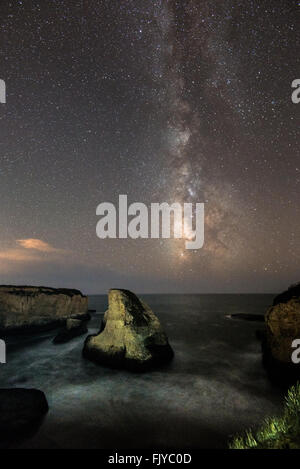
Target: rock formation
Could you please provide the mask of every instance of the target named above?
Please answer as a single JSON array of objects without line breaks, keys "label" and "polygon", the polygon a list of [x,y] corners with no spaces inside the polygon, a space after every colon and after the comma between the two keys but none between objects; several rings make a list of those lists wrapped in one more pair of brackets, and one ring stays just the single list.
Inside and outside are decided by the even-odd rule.
[{"label": "rock formation", "polygon": [[71,319],[67,319],[65,327],[54,339],[53,342],[55,344],[60,344],[65,343],[71,340],[76,337],[86,334],[88,331],[87,325],[87,321],[83,320]]},{"label": "rock formation", "polygon": [[32,389],[21,389],[16,388],[12,389],[0,389],[0,448],[4,447],[10,443],[27,436],[31,436],[38,428],[41,423],[44,416],[48,410],[48,404],[44,393],[38,390]]},{"label": "rock formation", "polygon": [[54,324],[56,325],[64,321],[69,318],[80,318],[85,317],[88,307],[88,301],[87,297],[82,295],[80,291],[68,289],[58,289],[42,287],[21,286],[0,286],[0,330],[6,332],[11,330],[22,329],[35,326],[42,327]]},{"label": "rock formation", "polygon": [[144,371],[155,365],[160,365],[171,360],[173,356],[173,352],[170,346],[166,335],[158,319],[149,307],[132,293],[130,291],[114,289],[109,291],[109,309],[105,314],[100,333],[94,336],[90,336],[86,339],[83,351],[83,356],[102,365],[140,371]]},{"label": "rock formation", "polygon": [[233,314],[229,314],[225,316],[228,319],[234,319],[246,321],[255,322],[264,322],[265,320],[265,318],[263,314],[255,314],[239,313],[235,313]]},{"label": "rock formation", "polygon": [[291,345],[295,339],[300,339],[300,284],[292,286],[286,291],[279,295],[274,299],[272,307],[268,310],[265,317],[266,327],[266,334],[263,343],[263,357],[264,363],[269,372],[270,376],[275,380],[282,383],[291,383],[300,378],[300,364],[293,363],[291,357],[294,350]]}]

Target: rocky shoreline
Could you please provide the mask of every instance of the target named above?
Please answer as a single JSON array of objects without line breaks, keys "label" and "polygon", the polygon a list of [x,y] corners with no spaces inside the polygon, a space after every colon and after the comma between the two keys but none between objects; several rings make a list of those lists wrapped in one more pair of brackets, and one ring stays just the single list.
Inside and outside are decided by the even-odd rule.
[{"label": "rocky shoreline", "polygon": [[[174,353],[159,320],[150,308],[132,292],[120,289],[112,289],[109,293],[109,306],[99,327],[100,333],[88,336],[84,341],[82,353],[83,357],[101,366],[140,372],[165,365],[172,360]],[[0,289],[0,319],[4,325],[2,338],[11,333],[23,333],[50,329],[58,325],[65,326],[52,341],[57,344],[66,342],[87,333],[87,321],[90,317],[87,300],[78,290],[52,289],[44,287],[2,287]],[[300,379],[300,365],[292,362],[291,357],[293,340],[300,338],[300,284],[296,284],[276,297],[265,315],[257,314],[236,313],[225,316],[229,319],[265,323],[265,328],[256,335],[261,340],[263,361],[267,374],[273,383],[285,387]],[[6,389],[0,391],[0,434],[0,447],[16,436],[25,437],[30,432],[34,432],[49,408],[46,399],[41,391],[30,390]],[[12,326],[17,316],[17,327]],[[38,311],[46,304],[46,310]],[[5,435],[5,426],[9,429]],[[55,309],[59,304],[59,310]],[[5,311],[7,304],[9,308]]]}]

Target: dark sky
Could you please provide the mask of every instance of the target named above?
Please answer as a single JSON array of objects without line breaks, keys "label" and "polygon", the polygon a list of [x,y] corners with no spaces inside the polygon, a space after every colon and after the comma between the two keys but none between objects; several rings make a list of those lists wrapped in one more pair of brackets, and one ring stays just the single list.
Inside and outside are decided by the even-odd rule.
[{"label": "dark sky", "polygon": [[[19,0],[0,0],[0,77],[7,83],[7,103],[0,106],[0,283],[45,284],[51,286],[77,287],[88,293],[101,293],[112,287],[128,288],[136,292],[275,292],[300,279],[299,262],[300,208],[299,106],[291,102],[291,82],[299,76],[299,4],[292,0],[225,0],[219,1],[117,0]],[[184,240],[99,240],[96,235],[96,206],[102,202],[117,203],[119,194],[127,194],[129,203],[136,202],[205,202],[205,246],[199,251],[185,251]]]}]

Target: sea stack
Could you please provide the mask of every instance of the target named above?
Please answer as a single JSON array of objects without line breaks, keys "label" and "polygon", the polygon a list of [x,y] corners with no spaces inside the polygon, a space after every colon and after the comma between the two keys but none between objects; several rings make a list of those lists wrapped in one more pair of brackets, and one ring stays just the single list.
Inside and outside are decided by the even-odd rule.
[{"label": "sea stack", "polygon": [[82,318],[86,317],[88,306],[88,298],[79,291],[70,289],[58,289],[45,287],[25,286],[0,286],[0,330],[5,333],[10,331],[21,330],[33,327],[42,327],[54,325],[65,322],[66,319],[73,318]]},{"label": "sea stack", "polygon": [[86,339],[83,351],[83,356],[102,365],[118,368],[124,368],[135,371],[146,371],[154,366],[158,366],[170,361],[173,357],[173,351],[169,343],[166,335],[158,319],[149,307],[133,293],[127,290],[113,289],[109,293],[109,308],[105,315],[101,331],[98,335],[90,336]]},{"label": "sea stack", "polygon": [[292,346],[293,341],[300,338],[300,283],[292,286],[286,291],[275,297],[272,307],[268,310],[265,317],[266,327],[266,337],[263,345],[264,363],[272,378],[279,382],[286,383],[291,383],[300,378],[300,364],[293,363],[292,358],[292,354],[295,350]]},{"label": "sea stack", "polygon": [[88,333],[87,322],[87,320],[69,319],[67,319],[66,322],[64,329],[60,331],[58,335],[53,339],[53,343],[56,344],[60,344],[65,343],[75,338],[85,334]]}]

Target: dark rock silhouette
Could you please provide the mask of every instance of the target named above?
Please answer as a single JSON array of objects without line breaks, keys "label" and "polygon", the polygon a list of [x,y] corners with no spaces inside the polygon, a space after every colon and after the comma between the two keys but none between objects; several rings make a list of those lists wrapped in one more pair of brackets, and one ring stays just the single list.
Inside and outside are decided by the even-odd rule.
[{"label": "dark rock silhouette", "polygon": [[11,443],[23,438],[31,436],[38,428],[48,410],[48,404],[45,396],[43,392],[35,389],[28,389],[17,388],[13,389],[0,389],[0,448],[6,447]]},{"label": "dark rock silhouette", "polygon": [[291,285],[287,290],[280,294],[275,297],[273,301],[273,306],[275,306],[278,304],[282,303],[286,303],[293,299],[297,300],[299,303],[300,299],[300,281],[299,283]]},{"label": "dark rock silhouette", "polygon": [[136,371],[144,371],[154,366],[161,365],[171,360],[173,356],[173,351],[168,342],[167,337],[158,319],[149,307],[138,298],[132,292],[124,290],[112,289],[109,293],[109,309],[105,314],[100,333],[94,336],[90,336],[86,339],[83,351],[83,356],[102,365],[120,368],[125,368]]},{"label": "dark rock silhouette", "polygon": [[265,318],[263,314],[255,314],[239,313],[236,313],[232,314],[226,315],[226,318],[230,319],[234,319],[247,321],[254,322],[264,322],[265,320]]}]

